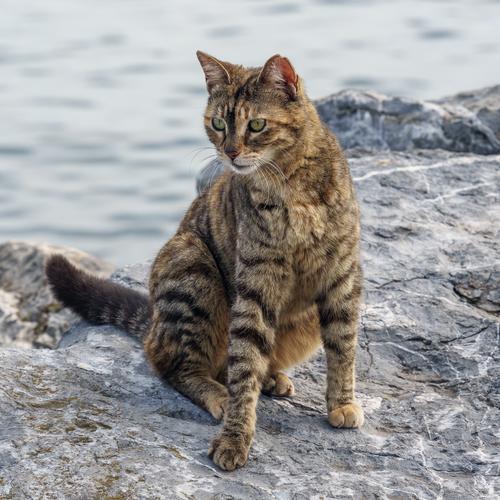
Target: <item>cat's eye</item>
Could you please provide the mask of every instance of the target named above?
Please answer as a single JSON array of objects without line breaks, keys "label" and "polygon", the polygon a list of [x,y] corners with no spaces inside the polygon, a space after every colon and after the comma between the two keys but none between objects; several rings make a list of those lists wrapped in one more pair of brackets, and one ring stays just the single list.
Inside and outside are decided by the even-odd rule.
[{"label": "cat's eye", "polygon": [[225,121],[221,118],[214,117],[213,119],[212,117],[212,126],[215,130],[220,131],[224,131],[226,127],[226,125]]},{"label": "cat's eye", "polygon": [[248,125],[249,129],[253,132],[259,132],[263,130],[265,128],[266,124],[266,120],[262,118],[256,118],[258,119],[253,119],[249,121]]}]

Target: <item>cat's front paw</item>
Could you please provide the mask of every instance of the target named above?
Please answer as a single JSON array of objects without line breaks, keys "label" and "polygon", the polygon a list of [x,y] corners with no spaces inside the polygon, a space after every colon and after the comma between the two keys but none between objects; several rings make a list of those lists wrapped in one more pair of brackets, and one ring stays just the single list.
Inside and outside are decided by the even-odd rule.
[{"label": "cat's front paw", "polygon": [[357,428],[362,426],[364,422],[364,416],[363,411],[360,405],[356,403],[352,403],[332,408],[328,413],[328,419],[331,425],[337,428]]},{"label": "cat's front paw", "polygon": [[244,443],[243,439],[228,437],[223,432],[216,438],[215,438],[209,450],[209,455],[217,466],[218,465],[222,470],[231,471],[243,466],[247,462],[248,456],[249,446]]}]

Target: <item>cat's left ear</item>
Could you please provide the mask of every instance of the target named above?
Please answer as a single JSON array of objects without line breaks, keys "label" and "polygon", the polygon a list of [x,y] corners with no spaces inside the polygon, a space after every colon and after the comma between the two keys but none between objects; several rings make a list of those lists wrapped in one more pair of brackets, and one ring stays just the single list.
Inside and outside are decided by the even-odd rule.
[{"label": "cat's left ear", "polygon": [[204,72],[208,91],[210,94],[214,88],[221,85],[227,85],[231,84],[230,65],[229,63],[225,63],[208,54],[198,50],[196,54]]},{"label": "cat's left ear", "polygon": [[298,90],[298,76],[289,60],[277,54],[273,56],[266,62],[261,71],[258,78],[261,83],[273,86],[286,92],[291,99],[296,99]]}]

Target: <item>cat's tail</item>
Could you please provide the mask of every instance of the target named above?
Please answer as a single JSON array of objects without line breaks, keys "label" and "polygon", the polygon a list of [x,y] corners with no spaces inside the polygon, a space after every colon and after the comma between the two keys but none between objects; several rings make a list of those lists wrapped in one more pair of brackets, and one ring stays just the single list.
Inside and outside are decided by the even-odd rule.
[{"label": "cat's tail", "polygon": [[132,335],[142,338],[146,335],[149,327],[151,315],[151,305],[147,295],[112,282],[92,275],[78,268],[71,263],[63,255],[52,255],[47,261],[45,270],[50,285],[57,299],[89,322],[97,325],[111,324],[124,329]]}]

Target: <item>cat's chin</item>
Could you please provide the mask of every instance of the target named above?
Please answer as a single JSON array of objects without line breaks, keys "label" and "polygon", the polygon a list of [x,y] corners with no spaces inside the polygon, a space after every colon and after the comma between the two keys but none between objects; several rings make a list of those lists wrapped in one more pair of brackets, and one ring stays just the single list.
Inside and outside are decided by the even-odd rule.
[{"label": "cat's chin", "polygon": [[238,165],[232,162],[230,162],[226,160],[223,161],[223,162],[225,166],[229,168],[236,173],[242,175],[247,175],[255,171],[258,167],[255,165]]},{"label": "cat's chin", "polygon": [[231,165],[231,169],[236,173],[242,175],[247,175],[253,172],[257,169],[257,167],[252,165],[250,166],[243,166]]}]

